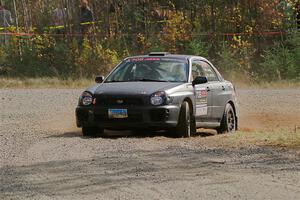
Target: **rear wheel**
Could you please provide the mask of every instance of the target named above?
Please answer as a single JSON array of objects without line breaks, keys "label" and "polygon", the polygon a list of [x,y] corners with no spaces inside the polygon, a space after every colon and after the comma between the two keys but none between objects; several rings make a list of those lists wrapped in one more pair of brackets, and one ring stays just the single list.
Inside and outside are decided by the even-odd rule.
[{"label": "rear wheel", "polygon": [[190,111],[190,107],[188,103],[188,102],[184,101],[181,107],[179,119],[178,126],[176,131],[178,136],[183,137],[190,137],[195,134],[196,130],[196,128],[195,121]]},{"label": "rear wheel", "polygon": [[236,131],[237,126],[237,122],[235,113],[233,108],[231,104],[227,104],[225,110],[221,123],[220,127],[217,128],[217,132],[220,134],[228,132],[231,133]]},{"label": "rear wheel", "polygon": [[97,127],[83,127],[82,130],[83,136],[88,137],[98,137],[102,136],[102,135],[104,131],[105,130]]}]

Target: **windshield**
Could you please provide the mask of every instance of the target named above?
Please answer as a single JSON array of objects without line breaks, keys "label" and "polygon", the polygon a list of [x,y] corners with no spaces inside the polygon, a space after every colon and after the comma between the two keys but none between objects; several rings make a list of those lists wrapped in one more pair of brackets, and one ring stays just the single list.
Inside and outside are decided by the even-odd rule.
[{"label": "windshield", "polygon": [[146,81],[152,82],[150,81],[157,82],[187,82],[188,76],[188,65],[187,61],[183,61],[179,60],[162,58],[150,58],[137,58],[129,59],[120,64],[111,74],[107,79],[106,82],[124,82],[143,81],[148,82]]}]

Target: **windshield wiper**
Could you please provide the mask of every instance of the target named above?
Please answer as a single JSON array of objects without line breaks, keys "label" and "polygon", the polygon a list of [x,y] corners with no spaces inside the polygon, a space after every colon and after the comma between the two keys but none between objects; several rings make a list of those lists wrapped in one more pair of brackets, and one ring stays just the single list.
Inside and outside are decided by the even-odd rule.
[{"label": "windshield wiper", "polygon": [[113,80],[109,81],[104,82],[106,83],[115,83],[120,82],[124,82],[126,81]]},{"label": "windshield wiper", "polygon": [[162,80],[150,79],[142,78],[140,79],[135,79],[132,81],[136,81],[147,82],[167,82],[169,81]]}]

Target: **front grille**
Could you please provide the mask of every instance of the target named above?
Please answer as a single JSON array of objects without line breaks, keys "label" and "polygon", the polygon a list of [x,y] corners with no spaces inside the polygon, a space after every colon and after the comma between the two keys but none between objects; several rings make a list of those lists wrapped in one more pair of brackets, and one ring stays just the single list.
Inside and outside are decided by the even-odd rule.
[{"label": "front grille", "polygon": [[96,96],[96,106],[140,106],[144,104],[143,100],[142,98],[130,97],[110,97]]}]

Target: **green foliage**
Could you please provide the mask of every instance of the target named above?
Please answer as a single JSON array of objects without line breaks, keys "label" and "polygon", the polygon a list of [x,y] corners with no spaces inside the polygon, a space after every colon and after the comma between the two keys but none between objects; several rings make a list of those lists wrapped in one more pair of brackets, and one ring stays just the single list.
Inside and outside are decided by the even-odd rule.
[{"label": "green foliage", "polygon": [[96,44],[94,48],[91,47],[88,40],[84,40],[82,49],[77,52],[76,51],[77,56],[75,59],[75,69],[74,76],[82,78],[83,77],[90,77],[90,76],[98,74],[99,75],[103,75],[107,74],[118,61],[118,56],[117,52],[112,50],[103,48],[104,47],[100,44]]},{"label": "green foliage", "polygon": [[227,43],[223,43],[221,47],[219,54],[218,52],[217,66],[225,78],[229,80],[236,80],[240,78],[239,76],[241,73],[239,70],[240,66],[239,61],[236,57],[235,52],[233,52],[230,48]]},{"label": "green foliage", "polygon": [[[30,36],[10,36],[8,43],[0,44],[0,75],[12,77],[57,77],[63,79],[94,76],[95,74],[104,75],[122,58],[132,55],[149,53],[151,51],[166,51],[174,53],[192,54],[210,58],[228,79],[257,80],[277,80],[288,79],[299,80],[300,46],[299,32],[295,31],[295,4],[298,0],[285,0],[275,1],[265,0],[255,1],[212,0],[208,1],[190,0],[175,0],[163,1],[159,0],[127,1],[123,0],[113,1],[94,0],[89,2],[96,21],[85,35],[86,39],[82,43],[78,23],[78,13],[79,1],[75,1],[71,4],[61,0],[41,1],[35,0],[21,1],[1,0],[17,19],[19,27],[9,27],[9,31],[13,33],[20,32],[34,34]],[[66,12],[63,21],[64,28],[56,29],[53,25],[52,17],[53,11],[63,2],[67,3],[63,5]],[[265,36],[261,33],[270,31],[287,33],[292,36]]]},{"label": "green foliage", "polygon": [[300,80],[300,38],[298,34],[294,36],[288,37],[286,41],[280,42],[276,42],[274,46],[265,51],[263,55],[263,61],[260,66],[260,68],[256,72],[258,75],[258,77],[268,81],[274,81],[292,79],[296,79]]},{"label": "green foliage", "polygon": [[252,68],[253,64],[256,65],[252,62],[255,60],[254,55],[254,50],[250,44],[246,41],[242,41],[241,38],[237,37],[233,37],[233,41],[229,42],[224,42],[220,48],[220,50],[218,53],[217,63],[219,68],[224,74],[227,79],[234,80],[240,80],[249,81],[252,77]]},{"label": "green foliage", "polygon": [[0,75],[4,75],[7,74],[8,68],[6,64],[8,55],[7,54],[4,48],[0,48]]},{"label": "green foliage", "polygon": [[76,78],[89,77],[99,74],[105,74],[119,61],[118,54],[116,51],[105,48],[99,43],[93,47],[90,45],[88,40],[84,40],[82,47],[78,48],[77,40],[72,40],[70,44],[62,40],[55,40],[54,38],[46,36],[37,36],[25,41],[22,39],[14,39],[10,41],[10,45],[5,48],[0,48],[0,71],[2,75],[7,75],[11,77],[58,77],[64,79],[72,77]]},{"label": "green foliage", "polygon": [[219,66],[221,71],[223,71],[223,73],[228,74],[239,69],[239,63],[237,59],[236,58],[235,52],[232,51],[229,46],[228,43],[224,42],[221,47],[221,49],[218,55],[219,56],[218,63]]},{"label": "green foliage", "polygon": [[204,42],[202,38],[197,37],[193,39],[188,43],[186,52],[191,55],[196,55],[204,57],[208,57],[209,56],[209,52],[207,51],[212,47],[209,44]]},{"label": "green foliage", "polygon": [[169,17],[170,17],[163,28],[161,34],[158,35],[161,45],[162,46],[164,50],[171,52],[180,52],[185,49],[186,44],[187,44],[191,37],[191,33],[187,31],[190,30],[190,23],[186,18],[186,17],[183,12],[178,11],[174,11],[170,13]]}]

